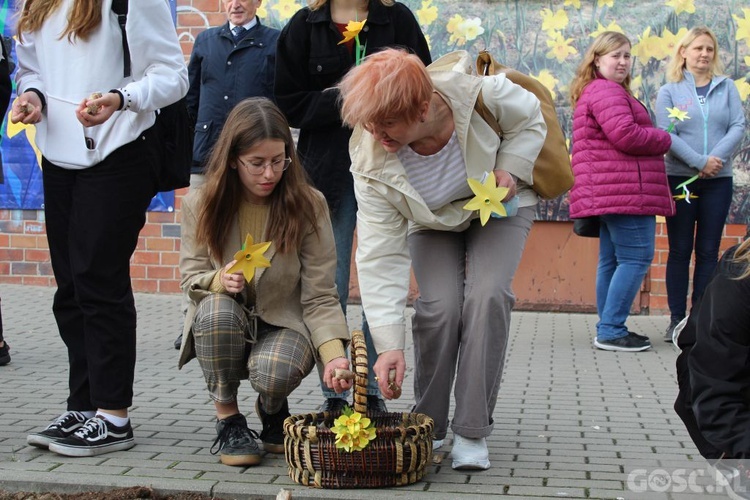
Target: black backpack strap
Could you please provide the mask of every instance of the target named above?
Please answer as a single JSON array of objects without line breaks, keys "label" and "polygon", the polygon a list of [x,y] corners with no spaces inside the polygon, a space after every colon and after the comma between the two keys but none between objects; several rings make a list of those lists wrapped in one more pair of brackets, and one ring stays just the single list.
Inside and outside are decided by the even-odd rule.
[{"label": "black backpack strap", "polygon": [[117,16],[118,22],[121,32],[123,53],[124,59],[123,63],[124,67],[124,77],[128,78],[131,74],[131,62],[126,30],[126,25],[128,10],[128,0],[112,0],[112,10]]}]

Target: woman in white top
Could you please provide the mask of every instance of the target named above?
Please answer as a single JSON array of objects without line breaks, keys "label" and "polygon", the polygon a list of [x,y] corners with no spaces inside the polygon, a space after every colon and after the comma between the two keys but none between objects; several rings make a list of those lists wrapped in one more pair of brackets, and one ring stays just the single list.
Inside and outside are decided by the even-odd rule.
[{"label": "woman in white top", "polygon": [[28,435],[27,443],[68,456],[91,456],[132,447],[135,443],[127,409],[132,405],[136,346],[136,314],[128,266],[149,204],[156,191],[155,179],[161,148],[154,129],[155,111],[182,98],[188,89],[187,71],[166,0],[131,0],[126,26],[132,75],[125,78],[122,34],[110,0],[26,0],[22,6],[17,28],[18,35],[17,54],[19,68],[16,77],[19,96],[12,106],[11,121],[36,125],[36,143],[42,153],[46,227],[52,267],[58,288],[52,305],[59,332],[68,349],[70,369],[67,410],[45,429]]}]

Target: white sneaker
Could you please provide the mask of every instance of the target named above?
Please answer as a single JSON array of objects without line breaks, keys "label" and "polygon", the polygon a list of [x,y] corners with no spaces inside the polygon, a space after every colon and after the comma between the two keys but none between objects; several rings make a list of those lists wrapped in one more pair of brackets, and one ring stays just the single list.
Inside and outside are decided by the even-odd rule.
[{"label": "white sneaker", "polygon": [[453,459],[452,468],[458,470],[486,470],[490,468],[490,462],[488,456],[488,450],[485,438],[471,439],[455,434],[453,448],[451,452]]},{"label": "white sneaker", "polygon": [[441,448],[444,442],[444,440],[443,439],[437,440],[436,439],[432,441],[433,447],[433,451],[436,451]]}]

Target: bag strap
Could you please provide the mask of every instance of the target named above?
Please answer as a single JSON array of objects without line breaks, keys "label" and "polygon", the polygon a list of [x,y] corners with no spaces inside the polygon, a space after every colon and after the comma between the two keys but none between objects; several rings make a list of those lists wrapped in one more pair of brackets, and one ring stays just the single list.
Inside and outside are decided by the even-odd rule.
[{"label": "bag strap", "polygon": [[131,75],[131,61],[126,30],[126,25],[128,10],[128,0],[113,0],[112,5],[112,10],[117,16],[118,22],[121,32],[123,55],[123,70],[125,79]]},{"label": "bag strap", "polygon": [[[496,118],[485,105],[481,89],[474,106],[475,111],[483,118],[498,135],[502,137],[502,130]],[[481,50],[477,57],[476,64],[477,74],[481,77],[493,75],[496,73],[495,62],[490,53],[485,50]]]}]

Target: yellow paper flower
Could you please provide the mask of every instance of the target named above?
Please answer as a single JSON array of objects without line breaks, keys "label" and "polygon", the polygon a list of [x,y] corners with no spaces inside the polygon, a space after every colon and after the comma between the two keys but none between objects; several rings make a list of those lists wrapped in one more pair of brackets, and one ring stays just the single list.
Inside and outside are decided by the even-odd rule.
[{"label": "yellow paper flower", "polygon": [[737,24],[737,29],[735,39],[738,41],[744,40],[750,45],[750,8],[742,8],[744,19],[735,14],[731,14]]},{"label": "yellow paper flower", "polygon": [[580,0],[565,0],[564,5],[565,6],[572,6],[575,8],[580,10],[581,9],[581,5]]},{"label": "yellow paper flower", "polygon": [[278,0],[278,3],[271,8],[278,13],[279,20],[283,21],[290,18],[293,14],[299,10],[302,6],[298,4],[293,0]]},{"label": "yellow paper flower", "polygon": [[366,19],[360,22],[356,21],[349,21],[343,34],[344,38],[337,44],[342,44],[356,38],[363,28],[366,22]]},{"label": "yellow paper flower", "polygon": [[668,28],[664,28],[661,37],[662,43],[661,41],[662,53],[660,59],[663,59],[673,54],[676,46],[679,42],[687,33],[688,29],[683,27],[679,29],[677,33],[673,34]]},{"label": "yellow paper flower", "polygon": [[666,108],[669,113],[668,117],[672,119],[672,118],[680,121],[683,121],[690,118],[687,111],[683,111],[676,107],[671,108]]},{"label": "yellow paper flower", "polygon": [[614,7],[614,0],[598,0],[597,6],[601,8],[605,6]]},{"label": "yellow paper flower", "polygon": [[639,73],[637,76],[631,79],[630,90],[637,99],[639,97],[643,81],[642,74]]},{"label": "yellow paper flower", "polygon": [[734,81],[735,85],[740,95],[741,100],[743,101],[747,100],[750,95],[750,85],[746,78],[741,78]]},{"label": "yellow paper flower", "polygon": [[336,436],[335,443],[336,448],[342,449],[348,452],[359,451],[365,448],[376,436],[376,430],[373,422],[368,418],[346,406],[341,416],[336,419],[331,429]]},{"label": "yellow paper flower", "polygon": [[508,215],[501,201],[508,194],[508,188],[497,186],[494,174],[490,173],[483,183],[471,178],[468,179],[469,186],[476,196],[464,205],[463,209],[468,210],[479,210],[481,224],[484,226],[493,212],[504,217]]},{"label": "yellow paper flower", "polygon": [[644,30],[643,35],[639,35],[639,42],[634,45],[631,50],[632,55],[641,59],[644,65],[650,58],[662,59],[664,56],[664,50],[662,46],[662,39],[659,37],[650,33],[651,27],[648,27]]},{"label": "yellow paper flower", "polygon": [[253,279],[256,268],[263,267],[270,267],[271,263],[263,254],[270,246],[272,242],[253,244],[253,240],[252,235],[248,234],[243,248],[234,255],[236,263],[226,272],[230,274],[240,271],[242,272],[247,282],[249,282]]},{"label": "yellow paper flower", "polygon": [[545,42],[551,50],[545,56],[550,59],[555,58],[559,63],[563,63],[568,56],[577,54],[578,50],[570,45],[574,40],[571,38],[564,38],[561,32],[554,32],[550,34],[550,39]]},{"label": "yellow paper flower", "polygon": [[536,75],[529,75],[536,79],[546,87],[550,92],[553,100],[557,99],[554,89],[559,82],[554,76],[548,69],[543,69]]},{"label": "yellow paper flower", "polygon": [[610,22],[610,24],[605,27],[597,20],[597,29],[589,35],[591,38],[595,38],[605,31],[612,31],[624,34],[623,29],[614,21]]}]

